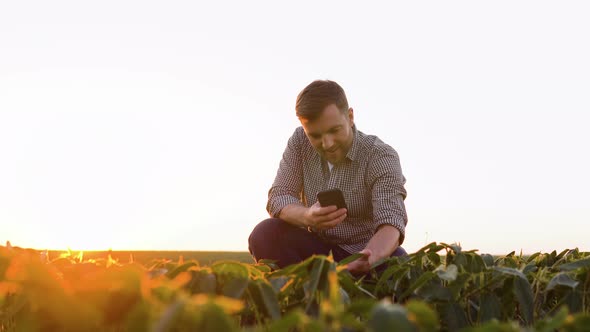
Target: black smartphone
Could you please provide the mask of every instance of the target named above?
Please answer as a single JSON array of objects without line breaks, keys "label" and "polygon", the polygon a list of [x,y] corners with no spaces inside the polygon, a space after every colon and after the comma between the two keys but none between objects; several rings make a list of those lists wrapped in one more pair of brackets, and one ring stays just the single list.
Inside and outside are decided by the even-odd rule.
[{"label": "black smartphone", "polygon": [[320,203],[321,207],[328,207],[326,206],[336,205],[338,209],[343,208],[347,208],[343,193],[340,189],[332,189],[317,193],[317,198]]}]

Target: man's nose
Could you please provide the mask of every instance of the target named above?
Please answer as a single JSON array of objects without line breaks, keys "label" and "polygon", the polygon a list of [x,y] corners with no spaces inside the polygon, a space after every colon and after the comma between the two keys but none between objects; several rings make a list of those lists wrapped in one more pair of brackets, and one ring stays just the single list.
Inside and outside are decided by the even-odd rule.
[{"label": "man's nose", "polygon": [[325,135],[322,139],[322,148],[325,150],[330,150],[332,147],[334,143],[334,141],[331,135]]}]

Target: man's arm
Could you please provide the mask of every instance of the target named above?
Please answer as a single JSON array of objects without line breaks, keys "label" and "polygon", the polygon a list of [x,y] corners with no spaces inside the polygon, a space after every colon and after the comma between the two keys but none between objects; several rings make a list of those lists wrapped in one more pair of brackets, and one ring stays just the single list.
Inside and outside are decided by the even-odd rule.
[{"label": "man's arm", "polygon": [[372,265],[380,260],[388,257],[397,249],[399,245],[399,241],[400,233],[398,229],[390,225],[382,225],[373,236],[365,248],[372,252],[368,262]]},{"label": "man's arm", "polygon": [[373,222],[374,220],[375,234],[383,225],[391,225],[399,231],[398,241],[397,245],[401,245],[405,238],[405,227],[407,223],[407,216],[404,201],[407,194],[404,186],[406,180],[402,173],[399,157],[396,151],[390,148],[374,156],[368,171],[372,190]]},{"label": "man's arm", "polygon": [[278,217],[283,220],[295,226],[302,227],[308,227],[307,223],[305,219],[305,215],[308,209],[304,206],[299,204],[289,204],[283,208],[280,212]]},{"label": "man's arm", "polygon": [[390,256],[404,240],[407,217],[404,202],[406,192],[404,187],[405,179],[402,173],[398,155],[393,148],[380,151],[375,155],[368,172],[368,181],[371,185],[372,191],[373,219],[375,226],[374,233],[364,250],[360,251],[366,256],[349,264],[348,269],[354,274],[365,274],[369,272],[371,265],[382,259]]},{"label": "man's arm", "polygon": [[301,194],[303,187],[303,176],[302,143],[302,139],[305,139],[299,129],[297,129],[289,139],[278,168],[273,184],[268,193],[267,210],[271,217],[280,217],[280,213],[288,206],[297,206],[304,207],[300,200]]},{"label": "man's arm", "polygon": [[347,267],[350,272],[356,275],[362,275],[368,273],[372,265],[373,265],[380,260],[388,257],[398,248],[400,233],[398,229],[390,225],[382,225],[373,236],[368,243],[364,250],[361,251],[365,256],[353,262],[349,263]]}]

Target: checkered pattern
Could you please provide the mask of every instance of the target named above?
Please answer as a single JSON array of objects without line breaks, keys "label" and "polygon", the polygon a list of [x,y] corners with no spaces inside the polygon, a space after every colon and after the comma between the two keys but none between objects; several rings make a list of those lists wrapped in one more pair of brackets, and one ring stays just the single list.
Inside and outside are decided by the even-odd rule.
[{"label": "checkered pattern", "polygon": [[365,134],[353,127],[354,137],[352,146],[343,162],[334,166],[330,173],[327,164],[309,142],[302,127],[298,127],[289,140],[281,161],[275,180],[269,192],[267,210],[272,217],[277,217],[282,209],[289,204],[313,205],[317,200],[316,196],[317,192],[329,189],[338,188],[342,190],[348,207],[348,216],[342,223],[332,229],[319,231],[319,236],[326,241],[336,244],[351,253],[363,250],[379,225],[387,224],[396,227],[400,232],[400,245],[404,241],[407,218],[404,202],[406,196],[405,181],[397,152],[375,136]]}]

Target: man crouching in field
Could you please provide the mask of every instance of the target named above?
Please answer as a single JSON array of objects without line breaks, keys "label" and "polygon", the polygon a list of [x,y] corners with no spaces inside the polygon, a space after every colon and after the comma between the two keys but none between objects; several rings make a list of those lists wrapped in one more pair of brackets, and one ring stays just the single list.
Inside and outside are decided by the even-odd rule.
[{"label": "man crouching in field", "polygon": [[[267,209],[271,217],[256,225],[249,238],[249,249],[255,260],[266,259],[276,260],[280,268],[300,262],[315,254],[328,255],[331,250],[335,260],[339,261],[354,253],[361,252],[363,256],[347,265],[350,272],[357,275],[368,273],[372,264],[386,257],[405,255],[405,250],[400,246],[404,241],[407,218],[404,202],[406,196],[405,181],[397,152],[375,136],[365,134],[355,128],[353,109],[348,106],[344,90],[335,81],[317,81],[311,83],[299,93],[296,103],[296,114],[301,123],[288,141],[274,182],[269,192]],[[335,205],[321,206],[317,200],[317,192],[338,188],[343,192],[347,208],[338,209]]]}]

